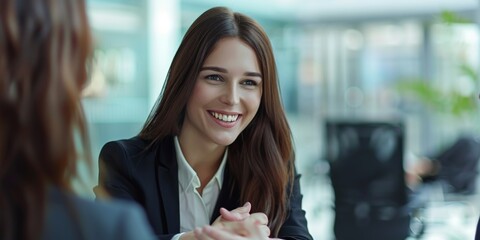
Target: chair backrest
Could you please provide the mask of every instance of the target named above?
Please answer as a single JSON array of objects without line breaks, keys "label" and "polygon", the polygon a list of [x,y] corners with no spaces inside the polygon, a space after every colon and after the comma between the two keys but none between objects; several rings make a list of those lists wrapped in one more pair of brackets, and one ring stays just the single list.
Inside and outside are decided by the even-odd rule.
[{"label": "chair backrest", "polygon": [[[404,141],[404,124],[400,121],[377,122],[367,121],[337,120],[327,120],[325,128],[326,157],[330,165],[330,175],[335,197],[336,225],[354,225],[345,228],[359,227],[371,224],[376,221],[383,224],[390,221],[394,222],[401,218],[402,225],[400,232],[408,232],[405,226],[408,226],[408,214],[405,209],[408,199],[404,175],[403,163]],[[345,223],[342,219],[350,223]]]},{"label": "chair backrest", "polygon": [[431,158],[438,160],[441,166],[437,178],[441,180],[446,184],[445,189],[446,193],[463,194],[474,194],[476,191],[476,185],[478,173],[478,164],[480,157],[480,142],[477,136],[464,135],[460,137],[450,146]]}]

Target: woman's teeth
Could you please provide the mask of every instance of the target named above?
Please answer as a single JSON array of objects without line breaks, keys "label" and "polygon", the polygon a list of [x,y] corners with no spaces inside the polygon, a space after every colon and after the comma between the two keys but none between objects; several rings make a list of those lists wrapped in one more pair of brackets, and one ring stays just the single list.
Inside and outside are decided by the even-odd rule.
[{"label": "woman's teeth", "polygon": [[238,116],[239,115],[232,115],[222,114],[214,112],[211,112],[211,115],[220,120],[226,122],[233,122],[237,120]]}]

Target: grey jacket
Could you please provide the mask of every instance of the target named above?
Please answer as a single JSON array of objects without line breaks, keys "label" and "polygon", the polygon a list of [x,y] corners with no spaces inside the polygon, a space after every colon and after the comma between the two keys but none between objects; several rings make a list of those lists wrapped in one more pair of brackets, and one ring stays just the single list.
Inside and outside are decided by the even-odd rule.
[{"label": "grey jacket", "polygon": [[75,240],[88,240],[97,239],[106,240],[110,239],[121,240],[126,240],[135,239],[144,240],[155,239],[151,229],[141,208],[133,204],[121,201],[103,202],[84,199],[71,194],[67,194],[55,188],[50,188],[48,194],[43,239],[48,240],[64,239]]}]

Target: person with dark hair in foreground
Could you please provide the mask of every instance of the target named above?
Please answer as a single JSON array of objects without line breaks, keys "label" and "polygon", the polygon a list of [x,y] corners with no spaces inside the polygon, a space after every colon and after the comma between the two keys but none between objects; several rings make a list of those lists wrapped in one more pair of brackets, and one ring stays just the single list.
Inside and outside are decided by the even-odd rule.
[{"label": "person with dark hair in foreground", "polygon": [[[308,231],[305,213],[302,208],[302,197],[298,175],[295,169],[292,136],[281,101],[276,66],[270,41],[261,26],[249,17],[222,7],[217,7],[208,10],[198,17],[187,31],[171,64],[163,91],[140,133],[136,137],[107,143],[102,149],[99,159],[99,188],[103,188],[113,197],[135,201],[143,207],[155,232],[160,239],[194,239],[194,228],[211,225],[238,237],[247,237],[237,226],[250,219],[254,219],[267,236],[289,239],[312,239]],[[236,209],[234,215],[226,209]]]},{"label": "person with dark hair in foreground", "polygon": [[[77,172],[76,166],[79,156],[88,158],[90,154],[86,126],[80,101],[81,90],[87,80],[86,65],[89,58],[92,45],[84,0],[2,0],[0,5],[0,240],[62,239],[155,239],[141,208],[123,202],[97,203],[77,197],[73,192],[71,182]],[[85,150],[83,155],[79,154],[80,149]]]}]

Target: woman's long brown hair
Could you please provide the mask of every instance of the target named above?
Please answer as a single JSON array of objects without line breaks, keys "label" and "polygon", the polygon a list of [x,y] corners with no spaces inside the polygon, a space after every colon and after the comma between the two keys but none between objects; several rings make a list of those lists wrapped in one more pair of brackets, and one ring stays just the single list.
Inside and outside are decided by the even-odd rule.
[{"label": "woman's long brown hair", "polygon": [[0,10],[0,239],[6,240],[15,239],[41,239],[45,212],[47,192],[50,185],[69,192],[71,177],[76,176],[76,164],[80,147],[83,147],[87,160],[90,156],[90,152],[85,123],[80,101],[80,91],[86,80],[86,63],[90,55],[91,45],[90,30],[86,16],[85,4],[83,0],[2,0]]},{"label": "woman's long brown hair", "polygon": [[269,218],[273,237],[277,235],[287,215],[288,185],[293,182],[294,165],[294,153],[291,133],[280,98],[276,67],[271,44],[266,34],[260,25],[252,19],[242,14],[233,12],[226,8],[219,7],[208,10],[204,13],[194,22],[185,35],[171,65],[162,94],[156,104],[139,135],[143,139],[152,140],[152,144],[166,137],[178,134],[184,119],[186,105],[200,70],[204,61],[219,40],[226,37],[236,37],[248,44],[255,52],[258,60],[263,78],[263,92],[260,107],[255,117],[249,125],[229,147],[228,166],[240,193],[242,202],[250,201],[252,205],[252,212],[265,212]]}]

